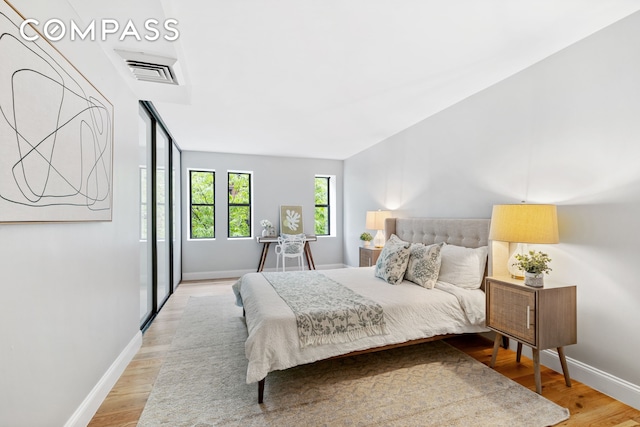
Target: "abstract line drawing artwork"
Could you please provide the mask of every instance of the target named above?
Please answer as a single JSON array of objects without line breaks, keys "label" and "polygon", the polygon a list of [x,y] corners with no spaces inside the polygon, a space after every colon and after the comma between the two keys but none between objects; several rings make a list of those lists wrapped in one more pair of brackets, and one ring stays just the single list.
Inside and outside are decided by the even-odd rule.
[{"label": "abstract line drawing artwork", "polygon": [[[0,2],[0,222],[106,221],[111,221],[112,212],[113,105],[43,37],[28,42],[20,33],[20,25],[24,20],[5,0]],[[32,34],[36,31],[29,27]]]}]

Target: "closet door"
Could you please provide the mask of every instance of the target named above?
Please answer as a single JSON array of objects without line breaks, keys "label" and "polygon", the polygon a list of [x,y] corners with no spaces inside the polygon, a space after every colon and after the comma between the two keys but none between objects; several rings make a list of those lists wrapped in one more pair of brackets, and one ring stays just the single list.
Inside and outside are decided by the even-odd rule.
[{"label": "closet door", "polygon": [[140,107],[139,153],[140,173],[139,183],[140,217],[140,323],[142,331],[146,329],[181,280],[181,244],[180,185],[181,152],[167,130],[157,112],[151,103],[141,100]]},{"label": "closet door", "polygon": [[150,173],[152,162],[151,148],[153,147],[152,136],[153,123],[145,108],[139,107],[139,147],[138,151],[139,167],[138,193],[139,207],[139,264],[140,312],[140,321],[141,327],[147,323],[155,312],[154,301],[153,258],[153,242],[151,238],[153,234],[152,223],[152,181]]},{"label": "closet door", "polygon": [[173,268],[173,275],[172,290],[176,289],[181,281],[182,261],[182,254],[181,245],[182,237],[181,208],[180,204],[181,198],[181,153],[174,142],[172,145],[171,167],[172,171],[171,199],[172,225],[172,247],[171,256]]},{"label": "closet door", "polygon": [[160,125],[156,123],[155,134],[155,194],[156,198],[155,209],[155,215],[156,267],[156,280],[157,302],[156,308],[159,310],[171,293],[171,286],[172,280],[170,272],[171,268],[170,252],[171,230],[171,202],[170,195],[171,173],[169,157],[172,149],[172,145],[169,137]]}]

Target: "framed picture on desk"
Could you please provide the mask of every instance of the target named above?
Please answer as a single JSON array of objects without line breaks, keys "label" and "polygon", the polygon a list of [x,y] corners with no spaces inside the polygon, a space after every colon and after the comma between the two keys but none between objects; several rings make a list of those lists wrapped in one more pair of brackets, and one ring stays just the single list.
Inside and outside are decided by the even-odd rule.
[{"label": "framed picture on desk", "polygon": [[302,206],[281,205],[280,210],[280,234],[300,234],[304,233],[302,211]]}]

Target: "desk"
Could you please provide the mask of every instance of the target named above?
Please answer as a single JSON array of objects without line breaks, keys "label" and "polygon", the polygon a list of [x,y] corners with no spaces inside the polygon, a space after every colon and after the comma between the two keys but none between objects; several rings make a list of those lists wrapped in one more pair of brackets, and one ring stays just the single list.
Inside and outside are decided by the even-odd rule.
[{"label": "desk", "polygon": [[[256,239],[258,243],[262,243],[263,245],[262,253],[257,271],[260,272],[263,270],[265,262],[267,257],[270,244],[278,242],[278,236],[267,236],[269,237],[258,236]],[[313,235],[305,235],[305,241],[304,252],[310,271],[311,269],[315,270],[315,266],[312,254],[310,249],[309,242],[312,241],[317,241],[317,236]]]}]

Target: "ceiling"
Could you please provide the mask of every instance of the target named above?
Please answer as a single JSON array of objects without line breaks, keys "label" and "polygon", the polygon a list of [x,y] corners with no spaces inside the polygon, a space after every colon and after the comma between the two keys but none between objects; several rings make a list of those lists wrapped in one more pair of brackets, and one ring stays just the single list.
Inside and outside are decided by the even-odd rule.
[{"label": "ceiling", "polygon": [[[137,97],[153,102],[182,150],[337,159],[347,158],[484,89],[640,9],[639,0],[252,0],[191,1],[187,0],[113,0],[107,1],[67,0],[83,20],[115,18],[123,25],[130,19],[142,30],[145,19],[176,19],[180,35],[176,42],[110,38],[100,44]],[[179,85],[135,81],[116,49],[174,58]]]}]

